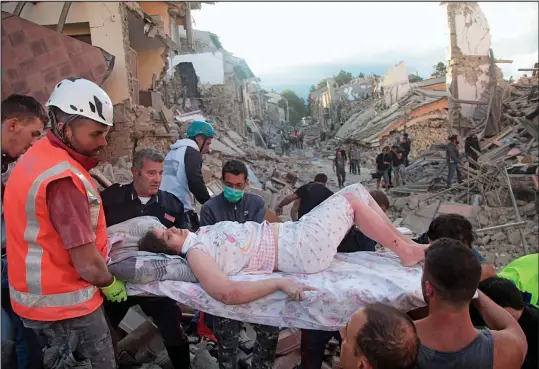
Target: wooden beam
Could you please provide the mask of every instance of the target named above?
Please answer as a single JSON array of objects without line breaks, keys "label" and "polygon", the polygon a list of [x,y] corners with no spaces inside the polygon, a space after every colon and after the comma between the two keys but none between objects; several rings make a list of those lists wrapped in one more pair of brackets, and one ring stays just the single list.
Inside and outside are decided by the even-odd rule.
[{"label": "wooden beam", "polygon": [[455,99],[451,97],[450,96],[450,100],[454,103],[466,104],[477,105],[488,105],[488,102],[484,101],[479,101],[463,100]]},{"label": "wooden beam", "polygon": [[519,68],[518,71],[524,71],[528,72],[531,71],[531,72],[535,71],[539,71],[539,68]]},{"label": "wooden beam", "polygon": [[496,60],[495,58],[494,63],[502,63],[509,64],[513,63],[513,60]]}]

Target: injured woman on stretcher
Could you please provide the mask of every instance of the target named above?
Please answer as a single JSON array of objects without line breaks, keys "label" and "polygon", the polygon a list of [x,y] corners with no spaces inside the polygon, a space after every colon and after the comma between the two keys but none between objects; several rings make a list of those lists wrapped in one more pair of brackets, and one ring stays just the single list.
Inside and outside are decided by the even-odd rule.
[{"label": "injured woman on stretcher", "polygon": [[[201,288],[214,299],[226,305],[248,304],[280,290],[292,301],[304,300],[307,291],[318,291],[320,286],[310,286],[308,275],[320,275],[332,265],[338,246],[352,226],[357,226],[360,231],[397,255],[401,265],[395,265],[394,255],[391,262],[406,276],[406,267],[412,267],[424,258],[424,249],[429,245],[418,245],[398,231],[366,190],[358,183],[342,190],[326,200],[297,222],[273,223],[253,223],[221,222],[211,226],[201,227],[197,233],[173,228],[167,230],[154,218],[146,217],[136,218],[130,221],[146,223],[145,228],[149,230],[137,242],[138,250],[142,252],[173,255],[185,255],[188,263]],[[237,275],[273,275],[281,272],[278,278],[261,278],[257,280],[239,281],[230,278]],[[387,260],[387,255],[370,255],[369,265],[378,258]],[[293,275],[302,275],[307,284],[299,278],[282,278],[282,273]],[[380,270],[380,279],[394,278]],[[109,236],[117,230],[120,225],[109,227]],[[374,270],[371,264],[365,272],[370,274]],[[113,245],[111,253],[112,260],[115,249]]]}]

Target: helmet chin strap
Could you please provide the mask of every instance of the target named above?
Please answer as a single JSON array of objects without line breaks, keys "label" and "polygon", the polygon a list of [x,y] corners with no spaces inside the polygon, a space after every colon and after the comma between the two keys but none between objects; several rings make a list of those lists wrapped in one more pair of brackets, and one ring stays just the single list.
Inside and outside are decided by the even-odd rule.
[{"label": "helmet chin strap", "polygon": [[204,139],[203,143],[202,141],[202,146],[200,147],[200,151],[201,153],[203,148],[204,148],[208,138],[206,137],[208,136],[203,135]]},{"label": "helmet chin strap", "polygon": [[58,123],[55,114],[49,109],[49,115],[51,122],[51,127],[53,132],[60,140],[62,142],[71,149],[76,152],[82,154],[74,148],[67,138],[65,134],[68,124],[79,117],[78,115],[71,115],[66,121],[61,128],[58,128]]}]

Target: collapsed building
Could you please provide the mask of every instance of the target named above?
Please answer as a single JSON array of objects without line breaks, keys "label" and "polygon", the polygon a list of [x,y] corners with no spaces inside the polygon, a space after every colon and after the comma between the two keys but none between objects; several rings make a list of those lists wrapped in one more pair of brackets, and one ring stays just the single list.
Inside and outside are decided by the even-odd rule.
[{"label": "collapsed building", "polygon": [[[64,78],[76,76],[86,78],[102,86],[109,95],[114,105],[114,117],[115,125],[108,136],[109,144],[102,154],[102,160],[114,160],[122,156],[131,156],[136,148],[148,146],[166,149],[174,135],[172,114],[164,103],[159,84],[166,72],[169,56],[188,51],[192,51],[194,47],[191,10],[201,8],[201,2],[110,2],[106,3],[76,2],[16,2],[2,4],[3,34],[2,50],[4,57],[2,63],[2,96],[11,93],[20,93],[34,95],[43,104],[59,81]],[[174,30],[176,25],[181,25],[187,30],[188,36],[182,40]]]},{"label": "collapsed building", "polygon": [[[406,168],[407,184],[390,189],[391,199],[390,217],[399,225],[410,228],[416,235],[426,231],[431,220],[438,214],[457,213],[464,215],[471,221],[477,234],[477,245],[491,263],[500,268],[523,254],[536,252],[539,233],[537,228],[539,205],[538,171],[539,94],[537,67],[521,69],[533,72],[531,77],[524,77],[513,83],[503,80],[498,64],[513,61],[496,59],[492,50],[488,23],[477,3],[442,3],[446,6],[450,33],[450,58],[445,76],[419,80],[408,74],[405,63],[401,62],[390,68],[381,79],[380,93],[374,94],[372,99],[355,101],[346,112],[343,124],[336,126],[332,137],[323,148],[323,155],[333,158],[337,149],[342,149],[354,142],[360,144],[362,164],[374,168],[374,159],[383,147],[397,143],[405,131],[412,139],[411,164]],[[450,135],[457,134],[464,140],[473,128],[477,131],[481,149],[477,161],[463,160],[460,165],[463,182],[447,188],[446,146]],[[374,185],[368,181],[367,186]]]},{"label": "collapsed building", "polygon": [[[167,2],[51,3],[2,3],[2,97],[15,93],[31,94],[44,104],[58,80],[75,75],[94,81],[105,89],[113,101],[115,126],[110,134],[108,147],[103,154],[103,162],[93,173],[101,185],[131,182],[130,159],[135,150],[144,147],[156,148],[166,153],[171,142],[184,134],[190,121],[204,119],[214,123],[217,133],[203,167],[204,180],[212,195],[222,192],[221,169],[224,161],[237,157],[248,164],[251,190],[264,198],[270,210],[278,201],[315,175],[317,167],[310,158],[317,152],[310,148],[291,158],[285,158],[266,148],[281,125],[289,121],[286,98],[276,92],[264,90],[246,62],[223,48],[217,35],[192,29],[191,10],[202,7],[200,2]],[[305,127],[306,140],[319,141],[319,130],[330,132],[333,124],[334,137],[322,147],[322,154],[331,158],[336,148],[352,142],[360,143],[363,163],[369,168],[380,147],[394,143],[403,132],[408,132],[413,140],[411,158],[416,160],[406,169],[410,180],[407,185],[392,189],[389,215],[396,222],[420,234],[436,214],[456,212],[466,215],[479,230],[477,244],[489,261],[499,267],[528,250],[534,252],[538,243],[537,216],[532,179],[537,170],[538,116],[537,65],[533,69],[535,76],[510,84],[502,80],[496,64],[504,61],[495,59],[491,49],[488,24],[476,3],[451,3],[446,5],[451,33],[451,53],[447,76],[420,80],[408,74],[404,61],[390,68],[384,76],[371,75],[339,87],[329,78],[323,88],[311,94],[313,117],[322,125]],[[479,129],[482,149],[476,170],[461,166],[465,181],[462,186],[446,191],[442,185],[448,170],[445,166],[445,145],[449,132],[466,136],[471,128]],[[120,348],[137,361],[153,361],[165,367],[165,359],[154,328],[139,311],[133,309],[121,327],[128,333],[136,332],[137,340],[124,342]],[[299,332],[288,329],[281,334],[276,367],[290,368],[289,362],[298,362]],[[244,353],[241,359],[248,363],[252,332],[248,331]],[[197,362],[204,368],[215,366],[210,357]],[[200,345],[192,351],[196,358],[205,357]],[[267,220],[279,221],[268,209]],[[289,215],[291,204],[284,213]]]}]

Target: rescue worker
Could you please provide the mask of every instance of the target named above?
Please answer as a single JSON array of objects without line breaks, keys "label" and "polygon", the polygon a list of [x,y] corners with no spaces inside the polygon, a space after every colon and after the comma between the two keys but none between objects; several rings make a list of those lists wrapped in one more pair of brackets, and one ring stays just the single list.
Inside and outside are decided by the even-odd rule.
[{"label": "rescue worker", "polygon": [[[137,217],[146,215],[155,216],[166,227],[186,228],[183,205],[180,200],[173,195],[159,189],[161,182],[164,164],[164,155],[153,149],[147,148],[135,152],[133,159],[133,183],[126,185],[114,184],[106,189],[101,193],[107,226],[111,226]],[[106,315],[115,330],[132,306],[139,305],[145,314],[152,318],[160,333],[172,365],[174,369],[186,369],[190,367],[190,357],[188,340],[181,325],[182,312],[177,302],[165,296],[129,296],[127,301],[119,303],[105,302],[104,306]]]},{"label": "rescue worker", "polygon": [[[34,97],[14,94],[3,100],[1,106],[2,138],[2,168],[1,195],[3,201],[4,188],[17,159],[40,137],[44,128],[48,121],[47,115],[41,104]],[[2,251],[2,311],[3,315],[2,322],[2,364],[6,364],[6,367],[15,367],[22,369],[41,368],[41,348],[34,332],[24,326],[20,318],[13,310],[9,296],[9,288],[7,272],[6,243],[6,235],[3,208],[1,222],[2,230],[1,235],[2,241],[1,245]],[[12,351],[9,346],[10,342],[14,346],[16,353],[16,364],[10,360]],[[4,335],[9,332],[12,336],[12,340],[8,340]]]},{"label": "rescue worker", "polygon": [[133,175],[133,180],[130,184],[124,185],[116,183],[101,192],[106,220],[108,227],[136,217],[148,215],[157,217],[161,223],[167,227],[187,228],[185,221],[183,204],[177,197],[170,193],[160,190],[164,168],[164,156],[159,152],[153,149],[145,148],[134,153],[131,171]]},{"label": "rescue worker", "polygon": [[115,358],[110,333],[102,308],[103,299],[99,290],[112,302],[127,299],[124,283],[115,279],[109,272],[105,261],[108,245],[104,212],[99,193],[88,171],[98,163],[96,157],[107,144],[105,137],[113,123],[113,107],[109,96],[93,82],[79,78],[68,78],[57,84],[47,103],[52,127],[46,137],[35,143],[17,163],[7,183],[4,207],[6,218],[8,269],[11,302],[14,310],[22,319],[25,326],[31,328],[47,342],[43,365],[47,368],[54,367],[62,368],[75,366],[105,369],[116,368]]},{"label": "rescue worker", "polygon": [[200,226],[198,215],[194,210],[195,206],[193,196],[202,205],[211,198],[203,179],[202,172],[202,155],[208,153],[212,139],[215,135],[215,131],[209,123],[202,121],[194,121],[188,128],[186,135],[187,139],[180,139],[170,146],[171,151],[166,155],[162,182],[160,188],[162,190],[170,193],[177,197],[183,203],[187,224],[190,231],[195,232]]},{"label": "rescue worker", "polygon": [[[222,180],[225,190],[219,195],[214,197],[204,204],[201,211],[201,225],[206,226],[215,224],[222,221],[235,221],[240,223],[251,222],[262,223],[265,219],[266,208],[264,200],[259,194],[244,192],[249,184],[247,166],[239,160],[230,160],[223,165],[222,172]],[[240,340],[240,333],[244,323],[239,321],[216,316],[205,315],[205,321],[212,324],[212,330],[218,342],[218,361],[220,369],[230,369],[238,367],[238,357],[237,353]],[[272,368],[274,360],[279,334],[279,328],[265,325],[251,324],[256,333],[256,338],[253,349],[253,354],[250,368],[255,369]]]}]

